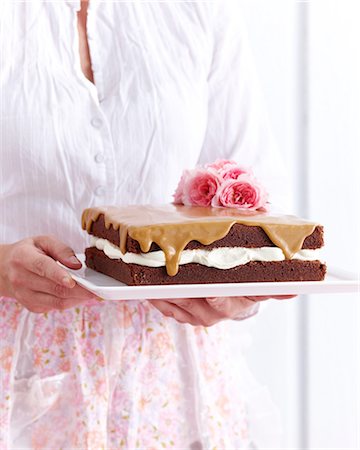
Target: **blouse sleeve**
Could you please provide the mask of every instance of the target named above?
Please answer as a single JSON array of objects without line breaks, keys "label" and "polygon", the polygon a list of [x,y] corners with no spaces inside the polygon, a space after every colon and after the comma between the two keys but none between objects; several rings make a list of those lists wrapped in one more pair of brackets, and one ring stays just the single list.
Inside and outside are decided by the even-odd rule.
[{"label": "blouse sleeve", "polygon": [[214,34],[212,62],[208,77],[208,117],[207,128],[201,153],[198,163],[202,164],[213,161],[218,158],[235,160],[242,165],[251,166],[257,177],[268,189],[271,203],[282,208],[289,206],[288,189],[283,189],[288,183],[284,166],[269,127],[269,123],[254,66],[242,18],[242,14],[237,0],[219,0],[215,9],[213,30]]}]

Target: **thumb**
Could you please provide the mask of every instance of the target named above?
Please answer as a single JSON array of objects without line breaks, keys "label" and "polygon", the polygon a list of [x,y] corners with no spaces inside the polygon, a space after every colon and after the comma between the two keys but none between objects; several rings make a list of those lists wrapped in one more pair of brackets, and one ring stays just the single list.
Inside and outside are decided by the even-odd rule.
[{"label": "thumb", "polygon": [[52,236],[41,236],[34,238],[34,242],[37,247],[44,251],[47,255],[52,257],[55,260],[60,262],[67,267],[74,269],[81,269],[82,264],[79,260],[75,255],[74,251],[68,246],[63,243],[56,238]]}]

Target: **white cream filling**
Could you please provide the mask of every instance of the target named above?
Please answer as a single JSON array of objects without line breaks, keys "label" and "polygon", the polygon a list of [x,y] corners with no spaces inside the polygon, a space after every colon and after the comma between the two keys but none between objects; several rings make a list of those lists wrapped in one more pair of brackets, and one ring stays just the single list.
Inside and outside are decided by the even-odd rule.
[{"label": "white cream filling", "polygon": [[[279,261],[286,260],[281,248],[275,247],[248,248],[238,247],[221,247],[210,250],[198,249],[183,251],[180,258],[179,264],[198,263],[205,266],[221,269],[228,269],[245,264],[251,261]],[[137,254],[128,252],[123,254],[119,248],[107,240],[91,236],[90,245],[104,252],[111,259],[119,259],[128,264],[132,263],[150,267],[158,267],[165,266],[165,256],[163,251],[157,251]],[[318,260],[320,251],[302,249],[291,258],[306,261]]]}]

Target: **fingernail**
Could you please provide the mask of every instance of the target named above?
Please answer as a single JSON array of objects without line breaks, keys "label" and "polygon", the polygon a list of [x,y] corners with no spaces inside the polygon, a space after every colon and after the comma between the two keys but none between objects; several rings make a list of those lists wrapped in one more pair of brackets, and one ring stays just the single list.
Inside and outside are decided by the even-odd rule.
[{"label": "fingernail", "polygon": [[81,264],[77,257],[73,255],[72,257],[71,255],[68,259],[69,262],[73,264]]},{"label": "fingernail", "polygon": [[72,288],[76,285],[75,280],[69,276],[65,276],[62,280],[62,284],[66,287]]},{"label": "fingernail", "polygon": [[224,298],[211,298],[213,299],[208,299],[208,302],[211,307],[217,310],[221,310],[223,307],[225,302]]},{"label": "fingernail", "polygon": [[99,303],[104,302],[104,299],[103,299],[99,297],[95,296],[96,297],[92,297],[86,300],[84,300],[84,303],[90,306],[98,305]]},{"label": "fingernail", "polygon": [[89,296],[87,300],[95,301],[100,302],[106,301],[104,299],[98,296],[91,296],[90,298]]}]

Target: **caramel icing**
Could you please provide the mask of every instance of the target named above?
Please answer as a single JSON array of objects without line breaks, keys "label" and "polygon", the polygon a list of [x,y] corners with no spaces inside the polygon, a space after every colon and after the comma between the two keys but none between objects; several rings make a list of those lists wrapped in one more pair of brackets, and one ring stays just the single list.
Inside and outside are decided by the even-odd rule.
[{"label": "caramel icing", "polygon": [[167,273],[171,276],[176,276],[181,253],[189,242],[193,240],[197,241],[204,245],[208,245],[226,236],[231,228],[236,223],[251,226],[257,226],[261,227],[275,246],[281,248],[286,258],[289,259],[300,250],[306,237],[312,234],[318,224],[289,215],[275,215],[246,211],[245,212],[229,208],[193,207],[181,205],[168,204],[159,206],[139,205],[119,207],[95,207],[84,210],[82,217],[82,228],[90,234],[93,222],[97,221],[100,215],[104,215],[105,225],[108,230],[112,226],[115,230],[119,230],[121,252],[126,253],[126,243],[128,235],[139,243],[142,252],[148,252],[153,242],[161,248],[165,255]]}]

